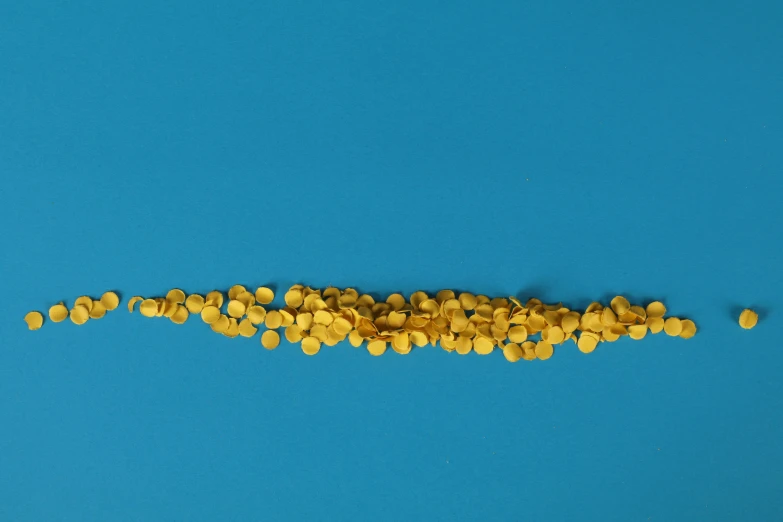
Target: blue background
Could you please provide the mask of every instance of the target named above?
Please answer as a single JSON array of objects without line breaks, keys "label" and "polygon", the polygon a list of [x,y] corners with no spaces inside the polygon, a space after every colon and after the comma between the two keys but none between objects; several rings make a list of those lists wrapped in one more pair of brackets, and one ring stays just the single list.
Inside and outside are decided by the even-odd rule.
[{"label": "blue background", "polygon": [[[0,520],[619,520],[780,520],[783,516],[780,317],[783,132],[783,8],[779,2],[374,2],[283,2],[3,2],[0,6],[0,271]],[[452,288],[494,295],[531,295],[576,306],[624,292],[635,301],[663,298],[671,313],[694,318],[701,330],[690,342],[661,336],[602,346],[588,357],[566,344],[547,362],[508,364],[501,355],[461,357],[431,348],[376,358],[344,344],[308,358],[288,343],[269,353],[254,339],[225,339],[194,320],[181,327],[118,311],[78,329],[69,322],[27,332],[22,315],[83,294],[161,295],[174,286],[192,292],[265,283],[284,289],[292,283],[349,286],[376,293]],[[741,331],[735,319],[745,305],[762,312],[754,331]]]}]

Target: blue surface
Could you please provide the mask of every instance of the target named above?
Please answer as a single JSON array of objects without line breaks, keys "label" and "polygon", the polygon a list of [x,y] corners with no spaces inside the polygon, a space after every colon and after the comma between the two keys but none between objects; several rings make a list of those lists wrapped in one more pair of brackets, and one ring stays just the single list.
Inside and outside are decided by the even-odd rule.
[{"label": "blue surface", "polygon": [[[0,7],[0,275],[0,520],[334,520],[767,521],[783,519],[780,326],[783,129],[783,8],[779,2],[421,2],[222,2],[135,2],[4,2]],[[603,345],[589,357],[565,346],[547,363],[508,364],[501,355],[461,357],[432,349],[374,358],[345,344],[310,358],[286,343],[270,353],[255,340],[224,339],[194,320],[181,327],[118,311],[78,329],[69,322],[27,332],[22,315],[83,294],[160,295],[176,285],[192,292],[272,282],[280,290],[293,283],[350,286],[377,293],[453,288],[497,295],[532,295],[577,306],[622,292],[636,300],[664,299],[672,313],[694,318],[701,330],[691,341],[661,337]],[[758,329],[743,332],[736,324],[738,309],[747,305],[763,312]]]}]

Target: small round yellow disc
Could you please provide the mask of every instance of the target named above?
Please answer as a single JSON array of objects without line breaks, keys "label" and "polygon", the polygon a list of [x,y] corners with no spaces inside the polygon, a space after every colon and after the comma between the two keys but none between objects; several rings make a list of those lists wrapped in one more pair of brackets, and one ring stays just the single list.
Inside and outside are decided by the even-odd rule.
[{"label": "small round yellow disc", "polygon": [[279,345],[280,341],[280,336],[276,331],[272,330],[267,330],[262,334],[261,339],[261,343],[263,347],[269,350],[275,349]]},{"label": "small round yellow disc", "polygon": [[71,309],[70,314],[70,318],[73,323],[78,325],[82,325],[88,321],[89,317],[89,311],[85,306],[81,305],[76,305]]},{"label": "small round yellow disc", "polygon": [[655,301],[647,305],[646,309],[646,313],[648,318],[661,318],[665,315],[666,311],[666,307],[663,303],[659,301]]},{"label": "small round yellow disc", "polygon": [[39,312],[33,311],[26,314],[24,318],[25,322],[27,323],[28,329],[33,331],[38,329],[42,327],[43,321],[43,315]]},{"label": "small round yellow disc", "polygon": [[696,333],[697,329],[695,323],[691,320],[686,319],[681,321],[682,329],[679,336],[684,339],[689,339],[693,337]]},{"label": "small round yellow disc", "polygon": [[492,353],[494,349],[494,345],[491,340],[485,337],[477,337],[473,343],[473,349],[477,354],[482,355],[488,355]]},{"label": "small round yellow disc", "polygon": [[228,296],[230,300],[234,300],[242,293],[246,291],[246,288],[242,285],[235,285],[230,288],[228,292]]},{"label": "small round yellow disc", "polygon": [[646,335],[648,329],[646,325],[632,325],[627,328],[628,333],[629,337],[635,340],[639,340],[643,339]]},{"label": "small round yellow disc", "polygon": [[197,314],[201,313],[205,303],[204,299],[201,295],[197,294],[190,294],[185,301],[185,305],[187,309],[190,313]]},{"label": "small round yellow disc", "polygon": [[286,340],[290,343],[294,343],[302,341],[302,328],[295,324],[286,328],[284,332]]},{"label": "small round yellow disc", "polygon": [[210,306],[204,306],[201,312],[201,317],[204,322],[208,324],[213,324],[220,319],[221,315],[220,309],[216,306]]},{"label": "small round yellow disc", "polygon": [[93,299],[87,296],[81,296],[75,300],[75,305],[80,305],[85,307],[88,311],[88,313],[91,309],[93,305]]},{"label": "small round yellow disc", "polygon": [[90,314],[90,318],[95,319],[99,319],[104,317],[107,311],[102,302],[103,301],[94,301],[93,306],[89,313]]},{"label": "small round yellow disc", "polygon": [[380,340],[370,341],[367,345],[367,349],[370,354],[374,356],[379,356],[384,354],[386,350],[387,346],[386,345],[386,341]]},{"label": "small round yellow disc", "polygon": [[111,311],[115,310],[118,306],[120,301],[118,296],[114,291],[105,292],[101,297],[100,301],[106,311]]},{"label": "small round yellow disc", "polygon": [[617,315],[622,315],[630,310],[630,303],[625,297],[621,296],[617,296],[611,300],[611,307]]},{"label": "small round yellow disc", "polygon": [[255,297],[257,302],[263,305],[270,304],[274,299],[274,292],[270,288],[266,287],[259,287],[255,293]]},{"label": "small round yellow disc", "polygon": [[62,302],[51,307],[48,312],[49,317],[53,322],[58,323],[64,321],[68,316],[68,311]]},{"label": "small round yellow disc", "polygon": [[664,330],[667,335],[672,336],[679,336],[682,330],[682,323],[680,319],[675,317],[670,317],[665,320],[664,325]]},{"label": "small round yellow disc", "polygon": [[546,360],[550,358],[554,353],[554,349],[552,345],[548,342],[542,340],[537,343],[535,349],[535,353],[537,358],[541,360]]},{"label": "small round yellow disc", "polygon": [[227,308],[228,315],[234,318],[241,318],[245,314],[246,310],[246,305],[239,301],[233,299],[229,301]]},{"label": "small round yellow disc", "polygon": [[158,311],[158,303],[153,299],[144,299],[140,305],[140,311],[143,316],[151,318],[157,315]]},{"label": "small round yellow disc", "polygon": [[[210,325],[211,329],[215,332],[221,334],[226,333],[231,325],[231,322],[227,316],[223,314],[220,314],[217,320]],[[203,311],[202,316],[203,318]]]},{"label": "small round yellow disc", "polygon": [[316,354],[320,351],[321,343],[317,338],[313,337],[306,337],[302,340],[301,345],[302,351],[307,355],[311,356]]},{"label": "small round yellow disc", "polygon": [[247,338],[251,337],[256,334],[258,330],[253,324],[250,319],[246,318],[239,322],[238,329],[240,335]]},{"label": "small round yellow disc", "polygon": [[744,329],[751,329],[757,325],[758,319],[758,314],[754,311],[750,309],[746,309],[741,312],[739,319],[739,325]]},{"label": "small round yellow disc", "polygon": [[528,330],[523,326],[514,326],[509,329],[508,334],[508,339],[513,343],[520,343],[525,342],[528,336]]},{"label": "small round yellow disc", "polygon": [[519,361],[524,354],[523,350],[518,344],[510,343],[503,347],[503,354],[506,359],[510,362],[514,363]]},{"label": "small round yellow disc", "polygon": [[255,325],[263,323],[265,319],[266,315],[266,311],[263,307],[256,305],[247,308],[247,318]]},{"label": "small round yellow disc", "polygon": [[284,300],[287,305],[293,308],[299,308],[303,303],[303,295],[301,290],[297,288],[291,288],[284,296]]},{"label": "small round yellow disc", "polygon": [[128,311],[133,314],[135,303],[140,302],[144,300],[143,297],[137,296],[133,296],[128,302]]},{"label": "small round yellow disc", "polygon": [[578,340],[577,345],[579,350],[583,353],[590,353],[594,351],[598,343],[598,339],[595,337],[586,333],[582,333]]},{"label": "small round yellow disc", "polygon": [[189,317],[189,312],[186,306],[177,305],[174,313],[170,317],[171,321],[176,324],[180,325],[185,323]]},{"label": "small round yellow disc", "polygon": [[178,304],[183,304],[185,301],[185,294],[182,290],[178,289],[173,289],[168,292],[166,296],[166,300]]},{"label": "small round yellow disc", "polygon": [[224,297],[221,291],[211,291],[206,295],[205,300],[205,305],[209,305],[214,306],[218,308],[222,307],[224,301]]},{"label": "small round yellow disc", "polygon": [[279,328],[282,324],[283,318],[279,311],[273,310],[267,313],[265,319],[265,325],[268,329],[273,330]]},{"label": "small round yellow disc", "polygon": [[665,322],[663,317],[654,317],[649,316],[649,311],[648,313],[648,317],[646,321],[646,325],[648,326],[650,333],[655,334],[659,333],[663,330]]}]

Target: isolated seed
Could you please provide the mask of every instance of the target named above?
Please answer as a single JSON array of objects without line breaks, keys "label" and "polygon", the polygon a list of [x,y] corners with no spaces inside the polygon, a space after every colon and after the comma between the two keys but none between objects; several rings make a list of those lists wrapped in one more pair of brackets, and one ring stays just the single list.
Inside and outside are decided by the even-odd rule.
[{"label": "isolated seed", "polygon": [[32,311],[25,315],[24,319],[27,324],[28,328],[33,331],[38,329],[42,327],[43,321],[43,317],[41,313],[36,311]]},{"label": "isolated seed", "polygon": [[271,350],[275,348],[279,345],[280,340],[280,336],[276,331],[272,330],[267,330],[262,334],[261,339],[261,343],[264,348]]},{"label": "isolated seed", "polygon": [[664,330],[667,335],[672,336],[679,336],[682,330],[682,324],[680,318],[670,317],[665,320],[664,326]]},{"label": "isolated seed", "polygon": [[741,312],[739,319],[739,323],[742,328],[747,329],[751,329],[757,325],[758,319],[758,314],[754,311],[750,309],[746,309]]},{"label": "isolated seed", "polygon": [[118,295],[114,292],[110,291],[104,293],[100,299],[101,304],[102,304],[106,311],[111,311],[115,310],[118,306],[120,301]]},{"label": "isolated seed", "polygon": [[48,312],[49,317],[53,322],[58,323],[64,321],[68,316],[68,312],[67,308],[63,304],[62,302],[51,307]]}]

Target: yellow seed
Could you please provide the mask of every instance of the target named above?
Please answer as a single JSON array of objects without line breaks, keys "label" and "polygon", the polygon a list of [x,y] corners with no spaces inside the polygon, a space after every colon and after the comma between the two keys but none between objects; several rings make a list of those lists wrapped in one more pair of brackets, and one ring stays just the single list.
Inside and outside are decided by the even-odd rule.
[{"label": "yellow seed", "polygon": [[37,330],[42,326],[43,322],[43,317],[41,313],[36,311],[32,311],[25,315],[24,319],[27,324],[29,330]]},{"label": "yellow seed", "polygon": [[201,295],[197,294],[191,294],[185,301],[185,305],[187,309],[190,313],[197,314],[201,312],[205,304],[204,299]]},{"label": "yellow seed", "polygon": [[473,310],[477,303],[476,297],[470,293],[464,292],[459,295],[459,303],[463,310]]},{"label": "yellow seed", "polygon": [[398,293],[395,293],[388,296],[386,303],[390,305],[393,310],[397,311],[403,308],[406,303],[405,299],[403,295]]},{"label": "yellow seed", "polygon": [[223,314],[220,314],[217,320],[210,325],[211,328],[214,332],[222,334],[227,332],[231,324],[229,317]]},{"label": "yellow seed", "polygon": [[229,324],[227,330],[222,334],[226,337],[231,338],[235,338],[239,336],[239,330],[237,320],[234,318],[228,318]]},{"label": "yellow seed", "polygon": [[279,311],[282,318],[281,326],[286,328],[294,324],[295,318],[293,314],[289,310],[283,309]]},{"label": "yellow seed", "polygon": [[376,340],[370,341],[367,345],[367,349],[370,354],[374,356],[379,356],[384,354],[386,350],[386,342],[382,340]]},{"label": "yellow seed", "polygon": [[260,324],[264,322],[266,315],[266,311],[263,307],[256,305],[247,308],[247,317],[253,325]]},{"label": "yellow seed", "polygon": [[241,318],[245,314],[246,310],[245,304],[237,300],[233,299],[229,301],[227,308],[228,315],[234,318]]},{"label": "yellow seed", "polygon": [[207,294],[205,298],[205,305],[216,306],[214,307],[221,308],[224,301],[224,297],[222,292],[216,291],[212,291]]},{"label": "yellow seed", "polygon": [[648,327],[645,325],[632,325],[627,328],[629,337],[635,340],[640,340],[646,336]]},{"label": "yellow seed", "polygon": [[528,335],[527,329],[523,326],[514,326],[509,329],[508,334],[508,339],[513,343],[522,343],[527,339]]},{"label": "yellow seed", "polygon": [[440,341],[440,345],[442,349],[448,352],[450,352],[454,351],[457,347],[458,342],[457,340],[442,338]]},{"label": "yellow seed", "polygon": [[623,325],[628,325],[635,324],[637,318],[636,314],[629,310],[629,311],[619,315],[618,322]]},{"label": "yellow seed", "polygon": [[90,314],[90,318],[95,319],[99,319],[105,316],[107,311],[105,307],[102,303],[103,302],[99,300],[93,302],[93,306],[89,313]]},{"label": "yellow seed", "polygon": [[601,314],[601,321],[602,325],[607,326],[611,326],[617,322],[617,316],[611,308],[604,308]]},{"label": "yellow seed", "polygon": [[178,289],[173,289],[168,292],[166,296],[166,300],[177,304],[181,304],[185,302],[185,294],[182,290]]},{"label": "yellow seed", "polygon": [[76,305],[71,309],[70,314],[70,318],[72,322],[78,325],[82,325],[88,321],[89,317],[89,311],[85,306],[81,305]]},{"label": "yellow seed", "polygon": [[49,317],[53,322],[58,323],[64,321],[68,316],[68,311],[62,302],[51,307],[48,312]]},{"label": "yellow seed", "polygon": [[280,340],[280,336],[276,331],[272,330],[267,330],[262,334],[261,339],[261,343],[264,348],[271,350],[276,348],[279,344]]},{"label": "yellow seed", "polygon": [[186,306],[177,305],[174,313],[170,317],[172,322],[179,325],[184,324],[188,320],[189,316],[189,312]]},{"label": "yellow seed", "polygon": [[[429,314],[432,319],[438,316],[440,311],[440,307],[436,301],[432,299],[428,299],[420,303],[419,308],[423,313]],[[491,311],[489,317],[491,320]]]},{"label": "yellow seed", "polygon": [[283,318],[279,311],[273,310],[267,313],[265,320],[265,325],[268,329],[273,330],[279,328],[282,324]]},{"label": "yellow seed", "polygon": [[317,338],[313,337],[307,337],[302,340],[301,346],[302,350],[305,354],[310,356],[314,355],[318,353],[320,349],[321,343]]},{"label": "yellow seed", "polygon": [[163,316],[168,318],[172,318],[179,308],[180,304],[165,300],[164,303],[165,308],[164,311]]},{"label": "yellow seed", "polygon": [[167,301],[163,298],[155,298],[154,301],[156,302],[156,306],[157,310],[155,316],[157,317],[161,317],[165,314],[167,307]]},{"label": "yellow seed", "polygon": [[510,362],[514,363],[519,361],[522,357],[524,353],[523,349],[518,345],[513,343],[509,343],[503,347],[503,354],[506,359]]},{"label": "yellow seed", "polygon": [[291,307],[296,308],[300,307],[303,303],[303,296],[301,290],[292,288],[284,295],[284,299],[286,304]]},{"label": "yellow seed", "polygon": [[664,330],[667,335],[672,336],[679,336],[682,330],[682,323],[680,319],[675,317],[670,317],[665,320],[664,326]]},{"label": "yellow seed", "polygon": [[455,293],[451,290],[446,289],[439,291],[436,295],[436,301],[440,304],[446,301],[455,297]]},{"label": "yellow seed", "polygon": [[429,341],[427,335],[423,332],[419,331],[415,331],[410,333],[410,337],[412,344],[417,345],[415,346],[421,347],[425,346]]},{"label": "yellow seed", "polygon": [[244,291],[239,294],[236,298],[236,300],[244,304],[246,308],[255,305],[256,301],[254,294],[248,291]]},{"label": "yellow seed", "polygon": [[255,298],[257,302],[263,305],[270,304],[274,299],[274,292],[270,288],[266,287],[259,287],[255,293]]},{"label": "yellow seed", "polygon": [[655,301],[648,304],[646,308],[646,313],[648,318],[661,318],[665,315],[666,311],[666,307],[661,301]]},{"label": "yellow seed", "polygon": [[242,285],[235,285],[230,288],[228,292],[228,296],[230,300],[236,300],[238,296],[242,293],[246,291],[246,288]]},{"label": "yellow seed", "polygon": [[353,326],[350,321],[349,321],[343,317],[337,317],[333,323],[334,330],[340,335],[348,335],[351,330],[352,330]]},{"label": "yellow seed", "polygon": [[754,311],[750,309],[746,309],[741,312],[739,319],[740,326],[744,329],[750,329],[756,326],[758,319],[758,314]]},{"label": "yellow seed", "polygon": [[538,332],[542,330],[546,324],[545,320],[542,316],[538,315],[531,315],[528,319],[526,324],[535,332]]},{"label": "yellow seed", "polygon": [[664,326],[664,318],[655,316],[650,316],[648,310],[648,317],[645,323],[648,326],[650,333],[655,334],[659,333],[663,330]]},{"label": "yellow seed", "polygon": [[522,360],[530,361],[537,359],[535,351],[536,343],[532,341],[526,341],[520,345],[523,351]]},{"label": "yellow seed", "polygon": [[647,316],[645,309],[640,306],[634,305],[630,307],[629,312],[633,313],[636,317],[637,322],[641,322],[642,323],[646,320]]},{"label": "yellow seed", "polygon": [[614,331],[613,331],[611,326],[608,326],[603,329],[602,334],[603,339],[609,342],[613,342],[617,341],[620,337],[620,335]]},{"label": "yellow seed", "polygon": [[624,314],[630,310],[630,304],[628,300],[624,297],[620,296],[616,296],[615,298],[611,300],[611,307],[618,316]]},{"label": "yellow seed", "polygon": [[473,349],[477,354],[482,355],[487,355],[491,354],[494,349],[494,345],[490,339],[483,337],[477,337],[473,343]]},{"label": "yellow seed", "polygon": [[404,355],[410,353],[411,349],[411,344],[408,332],[403,332],[393,337],[391,342],[393,350],[398,353]]},{"label": "yellow seed", "polygon": [[140,305],[140,311],[143,316],[148,317],[153,317],[157,314],[158,310],[158,303],[153,299],[144,299]]},{"label": "yellow seed", "polygon": [[221,316],[220,310],[217,306],[207,305],[209,306],[204,306],[201,312],[201,317],[204,322],[211,325],[218,321]]},{"label": "yellow seed", "polygon": [[106,311],[111,311],[115,310],[118,306],[120,301],[118,295],[114,292],[110,291],[104,293],[100,299],[100,303],[101,302]]},{"label": "yellow seed", "polygon": [[143,297],[137,296],[132,296],[128,303],[128,310],[131,314],[132,313],[136,302],[140,302],[144,300]]},{"label": "yellow seed", "polygon": [[302,341],[301,329],[298,325],[294,324],[286,328],[284,333],[287,341],[292,344],[298,342]]},{"label": "yellow seed", "polygon": [[579,338],[577,344],[579,350],[583,353],[590,353],[594,351],[598,343],[598,340],[595,336],[591,335],[587,332],[583,332]]},{"label": "yellow seed", "polygon": [[316,324],[321,324],[327,326],[331,325],[334,319],[330,311],[324,310],[320,310],[315,313],[313,319]]},{"label": "yellow seed", "polygon": [[561,322],[561,327],[565,333],[570,333],[574,331],[578,328],[580,320],[580,314],[577,312],[568,312],[562,317]]},{"label": "yellow seed", "polygon": [[361,336],[357,330],[354,330],[349,333],[348,339],[349,343],[354,347],[360,347],[364,340]]},{"label": "yellow seed", "polygon": [[238,331],[239,335],[243,336],[248,338],[253,336],[258,330],[248,318],[245,318],[238,323]]},{"label": "yellow seed", "polygon": [[535,349],[535,353],[536,357],[542,360],[546,360],[550,358],[553,354],[554,350],[553,346],[548,342],[541,340],[536,345]]},{"label": "yellow seed", "polygon": [[680,338],[687,339],[691,338],[696,334],[697,328],[695,324],[692,320],[685,319],[681,321],[682,329],[681,333],[679,335]]},{"label": "yellow seed", "polygon": [[324,342],[328,340],[328,328],[324,325],[317,324],[312,327],[310,331],[310,335],[318,339],[319,341]]},{"label": "yellow seed", "polygon": [[312,326],[313,322],[313,314],[309,312],[304,312],[306,313],[301,313],[297,315],[296,320],[296,324],[300,326],[304,330],[310,330]]},{"label": "yellow seed", "polygon": [[81,305],[85,307],[88,311],[88,313],[91,309],[93,305],[93,299],[87,296],[81,296],[75,300],[75,305]]},{"label": "yellow seed", "polygon": [[559,344],[563,342],[565,338],[565,334],[561,327],[557,326],[552,326],[548,332],[548,337],[546,340],[551,344]]}]

